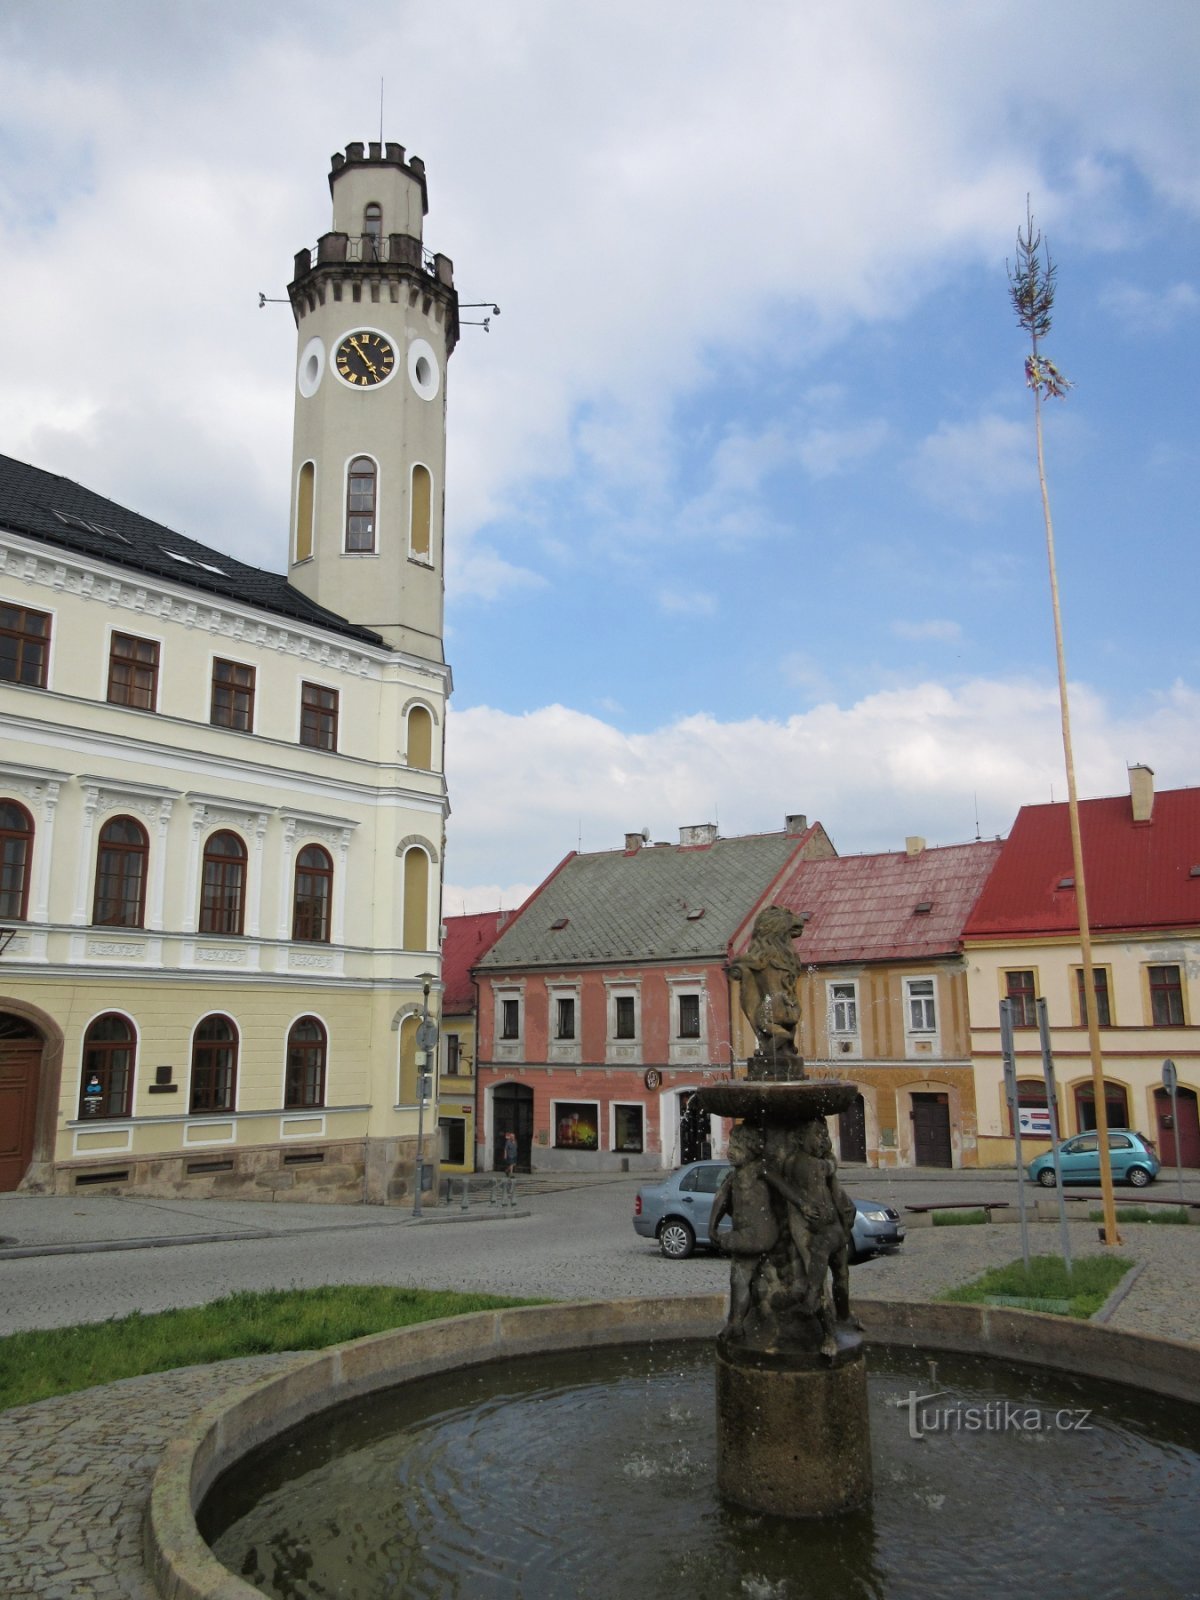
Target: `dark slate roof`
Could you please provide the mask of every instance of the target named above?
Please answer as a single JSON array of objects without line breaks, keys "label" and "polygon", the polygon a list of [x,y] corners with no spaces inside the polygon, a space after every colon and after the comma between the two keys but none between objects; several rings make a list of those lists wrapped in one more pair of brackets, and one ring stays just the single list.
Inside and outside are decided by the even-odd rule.
[{"label": "dark slate roof", "polygon": [[534,966],[557,967],[588,963],[723,957],[735,931],[812,833],[802,834],[775,833],[717,840],[709,845],[647,845],[637,850],[570,855],[534,894],[477,966],[482,972]]},{"label": "dark slate roof", "polygon": [[918,854],[890,853],[797,862],[773,892],[773,900],[808,918],[795,950],[804,964],[827,964],[853,961],[920,960],[957,954],[964,925],[1003,849],[999,841],[985,841],[953,846],[922,849]]},{"label": "dark slate roof", "polygon": [[470,971],[496,939],[512,916],[512,912],[494,911],[483,913],[449,916],[444,919],[446,934],[442,947],[443,1015],[458,1015],[474,1012],[476,994]]},{"label": "dark slate roof", "polygon": [[[287,582],[283,576],[252,567],[107,499],[69,480],[0,454],[0,525],[33,539],[230,601],[235,601],[367,643],[382,644],[380,636],[314,603]],[[166,551],[189,558],[185,561],[174,559]]]},{"label": "dark slate roof", "polygon": [[[1079,812],[1090,926],[1092,931],[1200,926],[1200,789],[1167,790],[1155,795],[1150,821],[1134,822],[1129,796],[1080,801]],[[1075,933],[1078,937],[1079,922],[1067,804],[1061,803],[1022,807],[998,864],[964,931],[970,937]]]}]

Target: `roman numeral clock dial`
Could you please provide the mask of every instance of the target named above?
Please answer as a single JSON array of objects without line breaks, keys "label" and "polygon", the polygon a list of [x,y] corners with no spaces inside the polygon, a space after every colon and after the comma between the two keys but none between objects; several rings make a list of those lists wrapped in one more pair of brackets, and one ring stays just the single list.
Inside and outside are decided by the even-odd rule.
[{"label": "roman numeral clock dial", "polygon": [[369,330],[360,330],[349,334],[336,346],[335,367],[340,378],[352,387],[369,387],[381,385],[393,375],[395,360],[393,346],[383,334]]}]

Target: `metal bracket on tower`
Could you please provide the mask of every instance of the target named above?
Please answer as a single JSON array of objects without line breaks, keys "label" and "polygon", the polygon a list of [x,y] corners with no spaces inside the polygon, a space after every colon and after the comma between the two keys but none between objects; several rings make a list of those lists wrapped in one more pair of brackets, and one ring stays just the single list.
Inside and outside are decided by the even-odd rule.
[{"label": "metal bracket on tower", "polygon": [[[492,302],[478,302],[476,303],[460,303],[460,309],[467,309],[490,308],[491,315],[496,317],[500,316],[500,307]],[[489,332],[491,316],[481,320],[471,319],[460,319],[460,325],[482,326],[485,332]]]}]

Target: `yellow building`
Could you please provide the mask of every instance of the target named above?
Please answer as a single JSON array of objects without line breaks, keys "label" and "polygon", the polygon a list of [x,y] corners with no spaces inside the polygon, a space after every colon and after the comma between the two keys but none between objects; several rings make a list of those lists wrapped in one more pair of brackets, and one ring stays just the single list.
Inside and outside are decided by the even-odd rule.
[{"label": "yellow building", "polygon": [[298,330],[290,578],[260,571],[40,469],[0,457],[0,947],[0,1187],[68,1192],[91,1185],[140,1192],[387,1200],[412,1190],[418,1113],[416,1033],[427,975],[438,990],[441,868],[446,797],[441,743],[451,678],[442,651],[442,524],[446,363],[458,334],[450,261],[424,252],[425,169],[396,145],[352,145],[332,160],[333,230],[297,257],[290,295]]},{"label": "yellow building", "polygon": [[[1150,768],[1134,766],[1128,795],[1079,802],[1108,1126],[1135,1128],[1156,1141],[1163,1160],[1174,1163],[1177,1138],[1184,1165],[1200,1165],[1200,789],[1155,792]],[[1036,1012],[1037,998],[1046,999],[1063,1137],[1095,1127],[1095,1098],[1087,1024],[1068,807],[1062,804],[1022,807],[998,864],[964,931],[982,1165],[1013,1162],[1013,1127],[1004,1093],[998,1005],[1005,997],[1014,1001],[1018,1092],[1026,1132],[1044,1122],[1046,1100]],[[1178,1075],[1177,1128],[1161,1077],[1164,1059],[1174,1060]],[[1023,1157],[1048,1149],[1047,1139],[1023,1138]]]}]

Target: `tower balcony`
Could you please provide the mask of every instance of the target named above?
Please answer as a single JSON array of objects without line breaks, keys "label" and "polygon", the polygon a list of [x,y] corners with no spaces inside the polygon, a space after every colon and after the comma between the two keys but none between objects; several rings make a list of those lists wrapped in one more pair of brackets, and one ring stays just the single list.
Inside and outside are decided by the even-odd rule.
[{"label": "tower balcony", "polygon": [[450,258],[427,249],[420,238],[400,233],[351,235],[339,232],[331,232],[321,236],[314,248],[296,252],[294,264],[294,277],[297,284],[312,271],[324,266],[393,266],[422,272],[447,288],[453,287],[453,264]]}]

